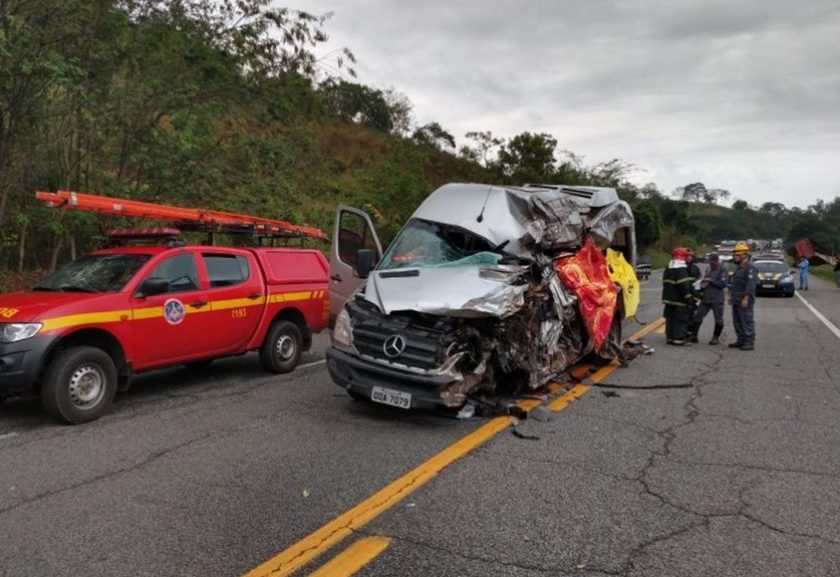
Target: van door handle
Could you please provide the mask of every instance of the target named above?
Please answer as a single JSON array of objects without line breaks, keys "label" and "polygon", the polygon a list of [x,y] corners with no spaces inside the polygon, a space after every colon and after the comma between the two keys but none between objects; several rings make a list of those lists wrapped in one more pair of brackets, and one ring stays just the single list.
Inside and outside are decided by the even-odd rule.
[{"label": "van door handle", "polygon": [[247,296],[248,299],[253,300],[260,298],[262,295],[262,293],[256,292],[258,293],[253,293]]},{"label": "van door handle", "polygon": [[200,308],[205,306],[209,303],[206,301],[200,300],[202,301],[197,301],[190,303],[190,306],[196,308]]},{"label": "van door handle", "polygon": [[342,278],[341,278],[340,274],[335,274],[330,277],[331,280],[338,282],[342,282]]}]

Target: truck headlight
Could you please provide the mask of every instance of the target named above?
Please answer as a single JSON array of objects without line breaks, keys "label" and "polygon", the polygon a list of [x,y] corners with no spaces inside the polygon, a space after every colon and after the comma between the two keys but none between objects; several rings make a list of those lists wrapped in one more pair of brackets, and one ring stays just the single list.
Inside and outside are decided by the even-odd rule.
[{"label": "truck headlight", "polygon": [[14,343],[34,336],[39,332],[43,325],[40,323],[7,323],[5,324],[0,324],[0,342],[7,343]]},{"label": "truck headlight", "polygon": [[350,318],[349,314],[345,308],[342,308],[336,319],[332,335],[333,344],[338,348],[347,349],[352,349],[353,345],[353,338]]}]

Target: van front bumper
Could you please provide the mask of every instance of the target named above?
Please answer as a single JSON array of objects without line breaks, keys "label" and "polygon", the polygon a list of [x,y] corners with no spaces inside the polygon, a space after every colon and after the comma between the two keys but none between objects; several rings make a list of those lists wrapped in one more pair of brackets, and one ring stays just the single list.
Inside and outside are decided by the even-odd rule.
[{"label": "van front bumper", "polygon": [[410,394],[411,399],[410,409],[432,409],[442,406],[440,391],[454,381],[450,376],[421,374],[387,367],[332,347],[327,350],[327,367],[334,382],[357,397],[370,399],[374,386]]}]

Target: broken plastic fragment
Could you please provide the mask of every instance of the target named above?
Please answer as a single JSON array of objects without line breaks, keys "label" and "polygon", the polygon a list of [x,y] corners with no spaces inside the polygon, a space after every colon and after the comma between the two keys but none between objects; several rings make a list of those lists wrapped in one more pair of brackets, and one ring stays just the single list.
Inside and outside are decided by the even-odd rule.
[{"label": "broken plastic fragment", "polygon": [[553,416],[552,412],[548,408],[544,406],[538,406],[530,411],[529,418],[537,421],[544,422],[552,420]]},{"label": "broken plastic fragment", "polygon": [[466,403],[459,411],[456,416],[456,418],[461,419],[469,419],[475,416],[475,406],[471,403]]}]

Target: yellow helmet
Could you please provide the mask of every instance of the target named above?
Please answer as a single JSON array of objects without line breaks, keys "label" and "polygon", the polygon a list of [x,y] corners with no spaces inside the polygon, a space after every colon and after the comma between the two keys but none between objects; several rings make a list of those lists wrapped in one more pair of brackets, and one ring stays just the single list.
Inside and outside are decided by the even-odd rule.
[{"label": "yellow helmet", "polygon": [[733,253],[747,253],[751,252],[751,250],[750,246],[746,243],[742,241],[739,241],[735,246],[733,250]]}]

